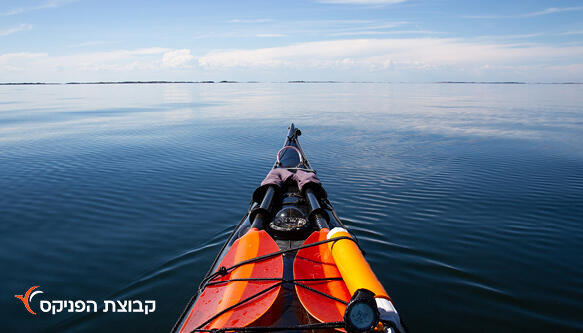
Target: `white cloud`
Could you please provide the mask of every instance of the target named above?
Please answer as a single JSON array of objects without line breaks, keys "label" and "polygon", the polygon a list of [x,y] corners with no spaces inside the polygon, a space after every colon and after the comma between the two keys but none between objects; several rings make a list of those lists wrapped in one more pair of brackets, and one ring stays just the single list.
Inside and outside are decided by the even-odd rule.
[{"label": "white cloud", "polygon": [[490,39],[501,40],[522,39],[527,39],[545,36],[550,35],[547,33],[531,33],[527,34],[509,34],[491,35],[477,36],[476,39]]},{"label": "white cloud", "polygon": [[69,45],[69,47],[83,47],[92,46],[103,45],[112,43],[113,42],[103,41],[88,41],[86,42],[81,42],[83,43]]},{"label": "white cloud", "polygon": [[493,40],[498,40],[500,41],[516,39],[528,39],[541,37],[554,36],[570,36],[583,34],[583,30],[572,30],[574,31],[556,32],[543,32],[523,34],[510,34],[490,35],[478,36],[474,39]]},{"label": "white cloud", "polygon": [[60,55],[51,55],[44,53],[13,53],[0,55],[0,76],[5,81],[23,81],[27,80],[66,81],[149,79],[164,77],[168,79],[214,79],[218,76],[241,80],[264,80],[268,77],[282,79],[286,78],[352,80],[387,80],[391,78],[427,80],[482,80],[486,78],[494,80],[569,81],[583,81],[583,72],[580,59],[583,59],[583,46],[578,44],[559,45],[515,43],[447,38],[372,38],[335,40],[301,43],[278,47],[249,49],[217,50],[198,56],[189,49],[150,48]]},{"label": "white cloud", "polygon": [[35,6],[25,7],[14,8],[0,14],[2,16],[10,16],[17,15],[29,12],[43,9],[56,8],[60,7],[67,4],[79,1],[80,0],[51,0],[43,2],[39,5]]},{"label": "white cloud", "polygon": [[520,15],[523,17],[530,17],[539,16],[557,13],[564,12],[575,11],[579,11],[583,10],[583,6],[578,6],[580,7],[574,7],[554,8],[548,8],[541,11],[533,12]]},{"label": "white cloud", "polygon": [[36,53],[20,52],[18,53],[17,53],[0,54],[0,65],[6,64],[14,60],[29,60],[31,59],[47,57],[49,55],[45,53]]},{"label": "white cloud", "polygon": [[575,30],[573,31],[569,31],[561,33],[560,35],[578,35],[583,34],[583,30]]},{"label": "white cloud", "polygon": [[332,33],[331,36],[352,36],[375,35],[399,35],[399,34],[403,35],[408,34],[408,35],[415,34],[440,34],[441,32],[425,30],[399,30],[381,31],[377,31],[373,30],[371,31],[356,31],[344,32]]},{"label": "white cloud", "polygon": [[3,36],[7,36],[18,32],[32,30],[32,25],[28,24],[22,24],[16,27],[0,30],[0,37]]},{"label": "white cloud", "polygon": [[405,0],[320,0],[318,1],[322,3],[341,4],[347,4],[368,5],[391,4],[401,3],[407,1]]},{"label": "white cloud", "polygon": [[336,28],[334,26],[334,30],[340,32],[350,32],[379,30],[385,29],[389,29],[397,27],[402,25],[409,24],[409,22],[385,22],[387,23],[377,24],[364,24],[357,26],[346,27]]},{"label": "white cloud", "polygon": [[272,22],[273,20],[274,19],[263,18],[260,18],[256,19],[233,19],[226,22],[229,23],[250,23],[248,24],[257,23],[263,23]]},{"label": "white cloud", "polygon": [[[354,20],[296,20],[288,21],[284,20],[266,24],[268,25],[259,29],[254,25],[241,25],[237,29],[219,32],[213,31],[191,36],[191,38],[198,39],[241,38],[247,38],[260,37],[269,38],[293,36],[300,37],[310,35],[335,36],[336,32],[339,35],[359,35],[356,31],[370,31],[395,28],[400,26],[413,24],[411,22],[403,21],[396,21]],[[269,19],[261,19],[245,20],[237,19],[226,22],[237,23],[241,22],[248,23],[254,23],[269,22],[273,20]],[[360,33],[360,35],[365,35],[369,33]]]},{"label": "white cloud", "polygon": [[346,36],[369,35],[391,34],[389,30],[406,25],[410,25],[413,23],[406,21],[369,21],[356,24],[330,21],[323,21],[317,22],[311,23],[300,23],[295,26],[305,26],[313,28],[306,32],[332,36]]},{"label": "white cloud", "polygon": [[275,70],[279,71],[292,70],[312,71],[341,70],[351,70],[361,73],[372,71],[395,70],[407,72],[426,71],[440,71],[446,74],[451,71],[495,71],[502,66],[511,68],[526,65],[547,67],[559,63],[573,62],[583,57],[583,46],[576,45],[566,46],[558,46],[523,44],[511,44],[488,42],[477,42],[447,38],[400,38],[398,39],[357,39],[311,42],[279,47],[244,50],[227,50],[211,52],[198,58],[198,62],[201,67],[216,70],[222,69]]},{"label": "white cloud", "polygon": [[196,57],[192,56],[190,50],[186,49],[182,49],[178,50],[174,50],[170,51],[164,53],[162,59],[162,67],[169,68],[175,68],[188,67],[195,58]]},{"label": "white cloud", "polygon": [[275,33],[260,33],[262,34],[258,34],[254,35],[257,37],[264,38],[273,38],[286,37],[286,35],[285,34]]},{"label": "white cloud", "polygon": [[333,20],[330,19],[326,20],[312,20],[296,22],[299,23],[311,25],[316,24],[339,25],[358,25],[370,23],[374,23],[376,21],[370,20],[355,19],[337,20]]},{"label": "white cloud", "polygon": [[58,56],[54,56],[44,53],[11,53],[0,55],[0,77],[3,71],[18,72],[28,75],[42,75],[64,73],[76,73],[81,74],[85,72],[114,71],[155,70],[161,68],[162,58],[162,54],[172,50],[164,48],[144,48],[146,49],[126,50],[119,50],[107,52],[102,52],[86,53]]},{"label": "white cloud", "polygon": [[474,16],[472,15],[464,16],[464,18],[481,19],[504,19],[521,18],[525,18],[534,17],[552,14],[564,12],[579,11],[583,10],[583,6],[579,6],[577,7],[550,8],[539,11],[512,15],[480,15]]},{"label": "white cloud", "polygon": [[132,50],[119,50],[104,52],[87,53],[71,55],[51,57],[47,59],[47,66],[53,66],[61,70],[94,71],[124,71],[147,70],[154,70],[159,68],[161,61],[160,56],[169,51],[171,49],[155,47],[153,48],[147,48]]}]

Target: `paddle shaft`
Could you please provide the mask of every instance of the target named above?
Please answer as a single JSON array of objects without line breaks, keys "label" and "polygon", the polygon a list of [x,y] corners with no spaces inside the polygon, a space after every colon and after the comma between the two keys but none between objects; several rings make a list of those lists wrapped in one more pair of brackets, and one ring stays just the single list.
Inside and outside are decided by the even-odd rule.
[{"label": "paddle shaft", "polygon": [[253,215],[253,220],[251,224],[251,228],[262,229],[265,221],[270,214],[270,209],[273,198],[275,194],[275,186],[269,186],[259,207],[254,210]]},{"label": "paddle shaft", "polygon": [[319,229],[329,228],[328,222],[324,215],[326,212],[320,205],[317,198],[312,190],[308,188],[305,193],[308,200],[311,211],[310,210],[309,218],[314,220]]}]

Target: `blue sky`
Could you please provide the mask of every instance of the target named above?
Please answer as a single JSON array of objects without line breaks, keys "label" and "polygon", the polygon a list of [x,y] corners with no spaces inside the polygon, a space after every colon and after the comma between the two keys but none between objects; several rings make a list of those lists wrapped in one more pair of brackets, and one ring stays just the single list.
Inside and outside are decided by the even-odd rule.
[{"label": "blue sky", "polygon": [[0,2],[0,82],[19,81],[170,80],[250,80],[267,81],[312,80],[420,82],[445,80],[468,81],[513,81],[546,82],[583,81],[583,1],[513,1],[327,0],[286,1],[179,1],[37,0],[7,1]]}]

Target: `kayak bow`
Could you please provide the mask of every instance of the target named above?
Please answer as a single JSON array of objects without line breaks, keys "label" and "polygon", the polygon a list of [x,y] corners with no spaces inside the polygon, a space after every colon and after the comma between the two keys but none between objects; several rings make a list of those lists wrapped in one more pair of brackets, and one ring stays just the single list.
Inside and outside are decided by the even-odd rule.
[{"label": "kayak bow", "polygon": [[372,270],[362,253],[355,238],[344,227],[327,198],[327,194],[309,163],[298,139],[302,133],[291,124],[283,146],[277,153],[275,165],[254,193],[250,209],[228,239],[182,315],[174,326],[173,332],[250,332],[335,330],[353,332],[383,331],[388,332],[405,332],[405,328],[388,294]]}]

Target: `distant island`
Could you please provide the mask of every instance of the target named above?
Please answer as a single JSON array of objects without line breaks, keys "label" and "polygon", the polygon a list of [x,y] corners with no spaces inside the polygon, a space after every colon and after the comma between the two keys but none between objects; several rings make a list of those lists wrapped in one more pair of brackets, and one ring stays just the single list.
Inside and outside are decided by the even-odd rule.
[{"label": "distant island", "polygon": [[13,82],[1,83],[0,81],[0,85],[59,85],[62,83],[55,83],[37,82]]},{"label": "distant island", "polygon": [[440,81],[435,83],[446,84],[527,84],[526,82],[510,81]]},{"label": "distant island", "polygon": [[291,80],[293,81],[288,81],[288,83],[342,83],[344,82],[336,81],[313,81],[295,80]]},{"label": "distant island", "polygon": [[385,83],[390,84],[395,83],[408,84],[406,83],[441,84],[553,84],[564,85],[571,84],[576,85],[583,84],[583,82],[532,82],[510,81],[448,81],[426,82],[401,82],[379,81],[340,81],[326,80],[328,81],[296,80],[273,82],[249,81],[239,81],[227,80],[215,81],[211,80],[195,81],[174,81],[155,80],[151,81],[99,81],[77,82],[56,83],[52,82],[0,82],[0,86],[7,85],[93,85],[105,85],[128,84],[214,84],[237,83],[288,83],[292,84],[305,83]]},{"label": "distant island", "polygon": [[[6,82],[4,83],[0,82],[0,85],[102,85],[125,84],[201,84],[224,83],[241,83],[237,81],[224,80],[216,82],[211,80],[207,81],[155,81],[100,81],[78,82],[55,83],[41,82]],[[247,83],[257,83],[257,81],[250,81]]]},{"label": "distant island", "polygon": [[[207,83],[215,83],[215,81],[99,81],[97,82],[70,82],[64,83],[69,85],[82,84],[184,84]],[[228,82],[226,81],[220,81],[223,82]]]},{"label": "distant island", "polygon": [[564,85],[573,84],[583,84],[583,82],[530,82],[510,81],[439,81],[434,83],[443,84],[561,84],[559,85],[566,84]]}]

